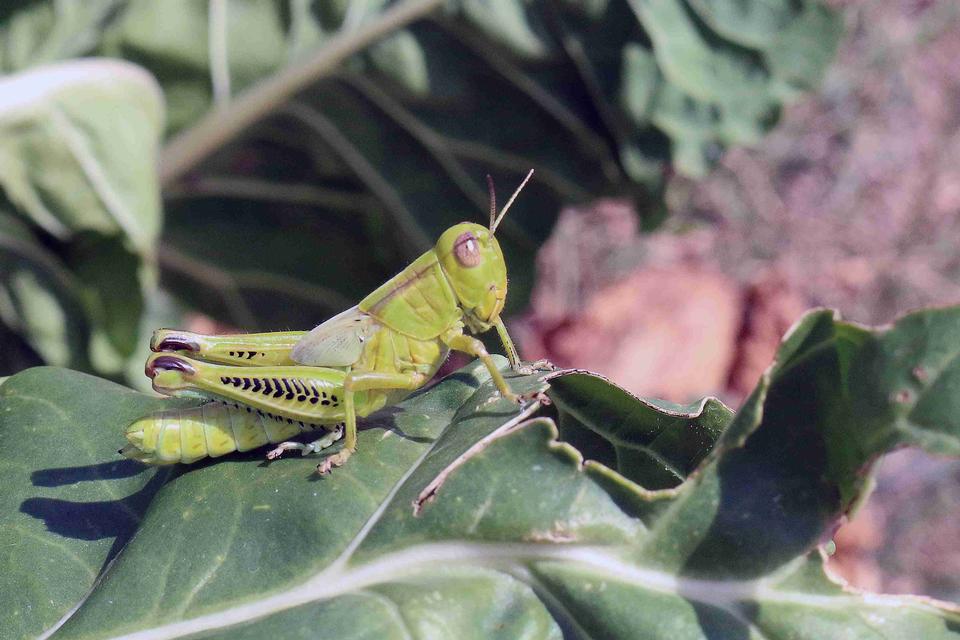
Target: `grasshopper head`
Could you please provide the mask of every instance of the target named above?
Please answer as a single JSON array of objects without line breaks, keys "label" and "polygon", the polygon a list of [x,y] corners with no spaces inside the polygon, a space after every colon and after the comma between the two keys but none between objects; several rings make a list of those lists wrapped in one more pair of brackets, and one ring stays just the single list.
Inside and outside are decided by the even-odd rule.
[{"label": "grasshopper head", "polygon": [[464,222],[450,228],[442,234],[435,247],[437,255],[458,299],[459,305],[464,311],[464,320],[470,331],[479,332],[487,330],[500,314],[506,297],[507,285],[506,265],[498,242],[490,230],[479,224]]},{"label": "grasshopper head", "polygon": [[467,222],[458,224],[445,231],[436,244],[435,249],[441,264],[457,296],[460,306],[464,312],[464,322],[470,330],[476,333],[488,330],[499,317],[505,302],[507,290],[506,266],[500,246],[494,233],[516,197],[533,174],[531,170],[500,212],[496,213],[496,201],[492,179],[487,175],[490,197],[490,228]]}]

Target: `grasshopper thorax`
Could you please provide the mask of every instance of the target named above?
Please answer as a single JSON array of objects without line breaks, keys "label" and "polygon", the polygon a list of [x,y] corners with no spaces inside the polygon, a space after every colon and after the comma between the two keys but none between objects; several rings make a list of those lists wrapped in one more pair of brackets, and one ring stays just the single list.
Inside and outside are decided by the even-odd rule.
[{"label": "grasshopper thorax", "polygon": [[480,332],[487,330],[499,316],[505,301],[507,290],[506,266],[499,243],[489,229],[478,224],[464,222],[453,226],[443,233],[434,248],[443,270],[455,293],[464,315],[464,322],[471,331]]}]

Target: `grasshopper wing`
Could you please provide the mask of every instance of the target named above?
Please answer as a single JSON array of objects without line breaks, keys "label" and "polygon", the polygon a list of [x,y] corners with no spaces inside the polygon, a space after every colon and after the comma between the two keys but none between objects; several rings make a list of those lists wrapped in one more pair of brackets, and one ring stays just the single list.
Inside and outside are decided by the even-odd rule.
[{"label": "grasshopper wing", "polygon": [[337,367],[353,365],[362,355],[364,341],[371,336],[379,329],[379,325],[373,317],[355,306],[331,318],[313,329],[294,346],[290,356],[292,360],[304,365]]}]

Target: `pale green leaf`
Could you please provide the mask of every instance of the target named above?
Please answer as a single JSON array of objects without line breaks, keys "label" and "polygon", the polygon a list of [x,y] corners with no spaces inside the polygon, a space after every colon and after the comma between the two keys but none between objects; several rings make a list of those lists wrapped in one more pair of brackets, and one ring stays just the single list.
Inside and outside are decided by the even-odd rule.
[{"label": "pale green leaf", "polygon": [[138,253],[149,253],[160,229],[159,195],[155,167],[157,146],[163,125],[163,102],[157,86],[147,72],[122,61],[87,59],[25,71],[0,80],[0,185],[11,203],[45,231],[65,241],[81,230],[92,230],[106,235],[123,234]]}]

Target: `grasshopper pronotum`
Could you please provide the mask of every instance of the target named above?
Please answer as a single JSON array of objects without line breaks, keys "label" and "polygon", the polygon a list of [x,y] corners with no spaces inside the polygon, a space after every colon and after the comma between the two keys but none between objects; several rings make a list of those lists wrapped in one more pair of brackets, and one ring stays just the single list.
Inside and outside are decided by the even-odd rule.
[{"label": "grasshopper pronotum", "polygon": [[[353,307],[309,331],[208,336],[183,331],[161,330],[155,331],[145,369],[156,391],[167,395],[192,396],[217,401],[194,409],[157,412],[135,422],[125,430],[129,443],[120,453],[150,464],[188,463],[207,457],[279,442],[266,456],[272,459],[293,448],[307,454],[330,446],[343,435],[345,444],[339,453],[326,457],[317,468],[321,474],[345,463],[356,448],[357,416],[363,417],[400,400],[432,379],[452,348],[481,359],[503,397],[515,402],[523,401],[508,385],[479,339],[466,335],[496,328],[514,371],[531,371],[523,365],[500,316],[507,292],[506,265],[494,232],[532,173],[532,169],[498,215],[490,179],[490,227],[464,221],[443,232],[436,245]],[[295,434],[320,427],[330,432],[310,443],[286,441]]]}]

